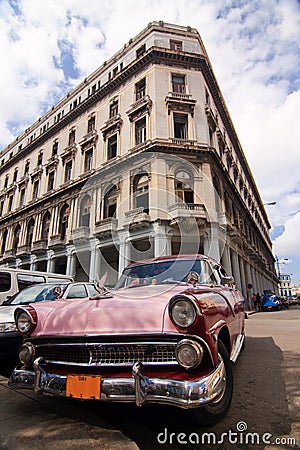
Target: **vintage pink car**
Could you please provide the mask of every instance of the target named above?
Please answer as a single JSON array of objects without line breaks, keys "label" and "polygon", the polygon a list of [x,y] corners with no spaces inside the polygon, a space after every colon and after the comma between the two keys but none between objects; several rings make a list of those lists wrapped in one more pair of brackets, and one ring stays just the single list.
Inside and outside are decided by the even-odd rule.
[{"label": "vintage pink car", "polygon": [[56,301],[19,307],[15,313],[17,328],[24,336],[24,341],[19,353],[20,364],[11,375],[9,385],[15,388],[31,388],[37,394],[43,393],[74,398],[124,402],[135,402],[139,407],[146,402],[169,404],[188,409],[193,416],[202,423],[215,423],[225,415],[231,403],[233,384],[232,362],[236,361],[244,342],[244,298],[234,286],[232,277],[227,276],[221,265],[206,256],[198,255],[185,255],[158,258],[134,263],[125,269],[115,289],[111,292],[104,291],[97,296],[84,299]]}]

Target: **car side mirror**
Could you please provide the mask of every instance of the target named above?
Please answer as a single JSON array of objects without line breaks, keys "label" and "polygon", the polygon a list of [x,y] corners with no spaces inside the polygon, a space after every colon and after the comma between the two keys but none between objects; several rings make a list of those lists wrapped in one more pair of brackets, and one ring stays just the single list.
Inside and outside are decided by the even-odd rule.
[{"label": "car side mirror", "polygon": [[221,280],[222,285],[227,285],[234,284],[234,280],[233,276],[223,276],[222,275]]}]

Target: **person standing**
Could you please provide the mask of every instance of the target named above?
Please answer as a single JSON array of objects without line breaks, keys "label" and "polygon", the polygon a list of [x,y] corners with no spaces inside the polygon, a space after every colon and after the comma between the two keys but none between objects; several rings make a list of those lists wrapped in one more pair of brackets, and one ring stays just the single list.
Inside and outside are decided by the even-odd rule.
[{"label": "person standing", "polygon": [[257,310],[257,305],[256,294],[253,293],[252,297],[252,301],[254,306],[254,309]]},{"label": "person standing", "polygon": [[257,309],[260,310],[261,308],[261,297],[259,293],[256,294],[256,299]]}]

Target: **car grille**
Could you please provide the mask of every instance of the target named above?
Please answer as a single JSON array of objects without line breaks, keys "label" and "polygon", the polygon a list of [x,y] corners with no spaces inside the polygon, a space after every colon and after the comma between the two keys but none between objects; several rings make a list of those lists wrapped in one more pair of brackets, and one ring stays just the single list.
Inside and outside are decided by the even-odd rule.
[{"label": "car grille", "polygon": [[139,361],[146,365],[172,365],[177,364],[175,353],[175,349],[176,343],[142,343],[110,344],[104,343],[98,344],[95,343],[91,344],[76,344],[70,345],[66,344],[40,345],[36,345],[36,355],[44,358],[47,363],[56,364],[92,366],[130,366]]}]

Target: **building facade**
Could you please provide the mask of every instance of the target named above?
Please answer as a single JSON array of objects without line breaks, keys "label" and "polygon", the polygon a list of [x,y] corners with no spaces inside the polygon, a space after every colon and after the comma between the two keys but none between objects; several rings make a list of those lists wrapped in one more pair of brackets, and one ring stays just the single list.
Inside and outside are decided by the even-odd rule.
[{"label": "building facade", "polygon": [[258,191],[212,69],[209,59],[197,30],[154,21],[71,92],[2,151],[0,158],[0,264],[70,274],[79,279],[106,277],[106,284],[111,285],[128,262],[155,256],[182,253],[206,253],[222,262],[227,272],[233,274],[236,284],[249,300],[251,291],[276,290],[277,282],[269,233],[270,225]]},{"label": "building facade", "polygon": [[293,287],[292,283],[291,276],[290,274],[279,274],[279,295],[285,297],[292,297],[293,295]]}]

